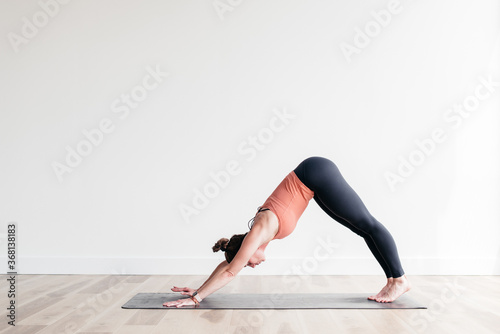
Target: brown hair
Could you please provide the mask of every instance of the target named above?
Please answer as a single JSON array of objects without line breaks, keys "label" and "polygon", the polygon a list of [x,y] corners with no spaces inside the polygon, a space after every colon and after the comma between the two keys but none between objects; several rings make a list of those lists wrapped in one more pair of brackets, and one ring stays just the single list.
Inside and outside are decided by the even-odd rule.
[{"label": "brown hair", "polygon": [[220,250],[225,252],[225,257],[227,262],[230,263],[236,255],[241,246],[243,240],[248,233],[243,234],[237,234],[232,236],[231,239],[223,238],[219,239],[212,248],[213,252],[216,252]]}]

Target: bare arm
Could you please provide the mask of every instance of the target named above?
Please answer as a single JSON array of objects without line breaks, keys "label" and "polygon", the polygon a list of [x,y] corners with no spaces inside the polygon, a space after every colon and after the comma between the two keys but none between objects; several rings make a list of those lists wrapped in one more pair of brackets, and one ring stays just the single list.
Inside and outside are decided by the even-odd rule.
[{"label": "bare arm", "polygon": [[[251,257],[260,246],[270,240],[266,240],[267,232],[259,226],[254,226],[243,241],[241,247],[231,263],[224,261],[218,266],[204,284],[197,290],[198,292],[197,296],[200,301],[229,283],[245,266]],[[172,306],[179,307],[191,305],[194,305],[194,301],[190,298],[163,303],[163,305],[168,307]]]},{"label": "bare arm", "polygon": [[210,279],[218,273],[220,273],[227,264],[228,266],[228,262],[225,260],[219,264],[208,278],[197,290],[198,290],[204,287]]},{"label": "bare arm", "polygon": [[222,264],[222,267],[212,277],[208,279],[198,291],[198,295],[203,299],[228,284],[246,265],[251,257],[260,246],[266,242],[266,232],[259,226],[255,226],[244,239],[241,247],[231,263]]},{"label": "bare arm", "polygon": [[198,289],[194,289],[187,287],[180,287],[174,286],[171,290],[175,292],[179,292],[183,295],[185,295],[192,296],[194,292],[198,290],[204,286],[214,275],[221,271],[224,266],[228,264],[226,260],[225,260],[219,264],[205,282]]}]

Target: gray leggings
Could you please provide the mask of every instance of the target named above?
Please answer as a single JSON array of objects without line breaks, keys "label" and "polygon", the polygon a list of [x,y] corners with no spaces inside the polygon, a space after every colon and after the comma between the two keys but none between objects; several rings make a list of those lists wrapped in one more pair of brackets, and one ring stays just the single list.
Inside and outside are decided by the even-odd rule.
[{"label": "gray leggings", "polygon": [[370,214],[360,198],[344,179],[336,165],[331,161],[325,158],[319,157],[311,157],[300,163],[294,171],[297,176],[308,188],[314,192],[314,199],[323,210],[331,217],[363,238],[374,256],[383,269],[387,277],[392,277],[396,278],[404,275],[395,242],[388,230]]}]

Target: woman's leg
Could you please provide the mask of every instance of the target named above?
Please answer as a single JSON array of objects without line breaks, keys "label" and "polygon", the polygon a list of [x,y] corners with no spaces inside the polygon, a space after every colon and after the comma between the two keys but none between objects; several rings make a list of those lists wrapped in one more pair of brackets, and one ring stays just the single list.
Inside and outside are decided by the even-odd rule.
[{"label": "woman's leg", "polygon": [[318,157],[313,157],[303,161],[295,170],[296,175],[303,183],[315,193],[314,199],[323,210],[334,219],[350,229],[357,234],[363,237],[369,248],[383,269],[388,278],[392,277],[396,278],[404,275],[398,254],[397,248],[393,238],[387,229],[371,215],[359,197],[343,178],[336,165],[331,161],[327,159]]},{"label": "woman's leg", "polygon": [[336,215],[327,207],[323,204],[319,198],[315,195],[314,199],[321,208],[325,212],[331,217],[335,220],[339,222],[343,225],[350,229],[355,233],[363,237],[366,243],[379,264],[382,268],[387,278],[393,277],[392,273],[388,265],[380,253],[375,244],[371,238],[364,237],[363,236],[361,231],[355,228],[354,226],[344,219]]}]

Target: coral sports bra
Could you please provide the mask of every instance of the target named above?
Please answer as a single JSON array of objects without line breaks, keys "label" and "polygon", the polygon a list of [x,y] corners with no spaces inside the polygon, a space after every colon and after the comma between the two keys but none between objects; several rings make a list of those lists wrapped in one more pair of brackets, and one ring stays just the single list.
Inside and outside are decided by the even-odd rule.
[{"label": "coral sports bra", "polygon": [[314,192],[312,191],[299,180],[294,171],[293,171],[288,174],[269,197],[260,208],[258,212],[268,209],[274,213],[278,217],[279,228],[277,233],[273,239],[282,239],[291,234],[295,228],[298,220],[305,210],[309,202],[314,197]]}]

